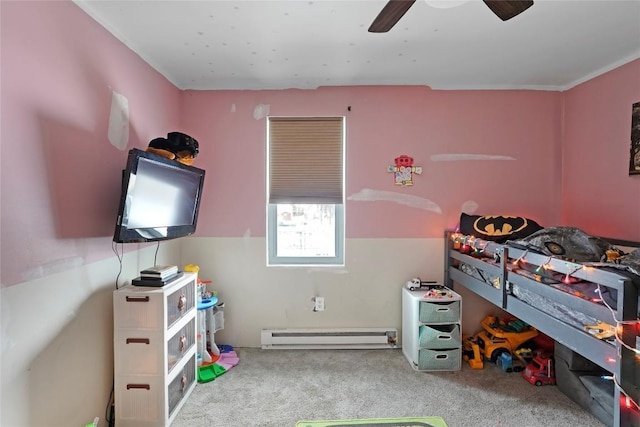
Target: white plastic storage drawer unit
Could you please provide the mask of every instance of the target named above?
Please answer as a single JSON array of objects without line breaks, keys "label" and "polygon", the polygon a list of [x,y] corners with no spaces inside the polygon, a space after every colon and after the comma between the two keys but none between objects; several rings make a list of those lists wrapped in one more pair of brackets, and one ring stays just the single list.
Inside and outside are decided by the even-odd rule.
[{"label": "white plastic storage drawer unit", "polygon": [[196,384],[196,289],[197,275],[192,273],[183,273],[181,277],[163,287],[140,287],[128,285],[114,291],[114,366],[115,370],[114,385],[116,427],[153,427],[170,425]]},{"label": "white plastic storage drawer unit", "polygon": [[420,371],[455,370],[461,369],[462,348],[461,335],[461,297],[453,291],[441,285],[432,285],[420,289],[411,291],[403,287],[402,294],[402,346],[403,352],[413,368]]}]

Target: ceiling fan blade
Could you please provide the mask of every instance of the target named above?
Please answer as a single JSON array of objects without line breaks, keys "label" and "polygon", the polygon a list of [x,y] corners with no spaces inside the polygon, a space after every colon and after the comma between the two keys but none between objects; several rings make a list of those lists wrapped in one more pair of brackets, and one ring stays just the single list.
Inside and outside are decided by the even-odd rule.
[{"label": "ceiling fan blade", "polygon": [[506,21],[516,16],[532,6],[534,2],[531,0],[516,0],[512,1],[502,0],[484,0],[484,2],[492,11],[496,15],[503,21]]},{"label": "ceiling fan blade", "polygon": [[372,23],[368,30],[370,32],[377,33],[388,32],[400,19],[415,2],[415,0],[390,0],[384,7]]},{"label": "ceiling fan blade", "polygon": [[533,6],[533,0],[517,0],[513,1],[501,0],[484,0],[484,2],[494,14],[495,13],[501,20],[506,21],[518,15]]}]

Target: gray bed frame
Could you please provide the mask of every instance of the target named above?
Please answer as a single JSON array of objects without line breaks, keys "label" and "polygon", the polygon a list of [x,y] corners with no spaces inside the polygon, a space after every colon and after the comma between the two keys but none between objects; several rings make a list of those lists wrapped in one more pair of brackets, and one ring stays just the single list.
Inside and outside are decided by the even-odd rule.
[{"label": "gray bed frame", "polygon": [[[614,427],[640,426],[640,415],[637,408],[630,409],[621,403],[626,393],[635,402],[639,402],[640,365],[634,352],[616,341],[614,345],[598,339],[586,332],[568,324],[522,301],[510,292],[513,284],[612,325],[617,325],[612,312],[603,305],[579,298],[509,270],[509,262],[525,257],[528,264],[539,266],[546,264],[557,272],[570,275],[617,291],[617,306],[613,308],[618,321],[638,320],[638,289],[627,272],[596,268],[582,269],[580,265],[496,243],[483,241],[482,248],[484,253],[494,254],[499,263],[491,264],[480,258],[464,254],[453,248],[452,231],[445,231],[445,284],[452,288],[459,284],[514,316],[533,326],[543,333],[613,374],[625,394],[621,393],[619,387],[614,387]],[[464,272],[457,267],[463,263],[472,266],[484,273],[498,278],[501,287],[497,288]],[[621,340],[632,348],[636,348],[638,330],[635,325],[622,325]],[[611,241],[612,244],[623,244],[627,246],[640,246],[636,242],[622,241]]]}]

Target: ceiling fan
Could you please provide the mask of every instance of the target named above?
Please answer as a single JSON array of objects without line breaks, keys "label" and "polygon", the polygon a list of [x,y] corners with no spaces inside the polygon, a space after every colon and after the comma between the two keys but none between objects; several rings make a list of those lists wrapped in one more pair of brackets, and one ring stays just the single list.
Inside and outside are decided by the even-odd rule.
[{"label": "ceiling fan", "polygon": [[[377,33],[388,32],[401,18],[415,2],[417,0],[390,0],[384,7],[372,23],[368,30],[370,32]],[[490,10],[503,21],[508,20],[516,16],[532,6],[534,2],[531,0],[483,0]]]}]

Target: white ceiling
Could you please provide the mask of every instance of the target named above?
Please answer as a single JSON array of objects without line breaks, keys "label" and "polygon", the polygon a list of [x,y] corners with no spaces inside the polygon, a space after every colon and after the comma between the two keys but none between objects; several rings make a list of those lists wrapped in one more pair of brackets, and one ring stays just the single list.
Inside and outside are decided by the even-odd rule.
[{"label": "white ceiling", "polygon": [[503,23],[481,0],[470,0],[456,7],[436,8],[434,0],[418,0],[389,33],[369,33],[367,29],[387,0],[260,0],[159,1],[147,0],[73,0],[84,10],[181,90],[316,88],[322,86],[364,85],[427,85],[434,89],[519,89],[564,90],[623,64],[640,57],[640,0],[535,0],[534,6],[512,19]]}]

